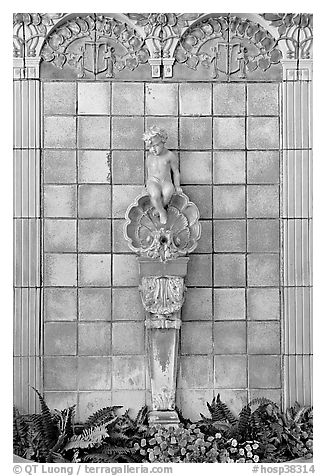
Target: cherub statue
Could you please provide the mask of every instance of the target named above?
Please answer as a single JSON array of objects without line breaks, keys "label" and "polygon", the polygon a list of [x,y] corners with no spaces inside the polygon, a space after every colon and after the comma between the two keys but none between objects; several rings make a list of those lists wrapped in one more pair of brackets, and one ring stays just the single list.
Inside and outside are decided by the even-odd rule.
[{"label": "cherub statue", "polygon": [[[152,204],[160,218],[160,222],[164,225],[167,221],[167,215],[166,208],[174,192],[182,192],[180,185],[180,174],[178,166],[178,160],[175,154],[169,150],[164,145],[168,137],[165,130],[156,126],[151,126],[145,133],[143,137],[146,144],[149,148],[149,153],[146,159],[146,188],[150,197]],[[173,181],[172,183],[171,170],[173,174]]]}]

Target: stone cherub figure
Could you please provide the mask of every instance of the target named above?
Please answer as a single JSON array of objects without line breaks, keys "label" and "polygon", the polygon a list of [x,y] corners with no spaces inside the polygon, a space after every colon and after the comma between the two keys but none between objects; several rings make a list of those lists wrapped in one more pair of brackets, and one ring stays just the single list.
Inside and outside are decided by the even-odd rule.
[{"label": "stone cherub figure", "polygon": [[[146,169],[146,187],[152,204],[160,218],[160,222],[164,225],[167,221],[167,213],[166,208],[174,192],[182,192],[180,185],[180,174],[178,166],[178,160],[175,154],[166,148],[164,144],[167,140],[167,134],[165,130],[156,126],[150,126],[143,136],[144,141],[149,148],[149,153],[146,159],[145,165]],[[172,182],[171,171],[173,175],[173,180]]]}]

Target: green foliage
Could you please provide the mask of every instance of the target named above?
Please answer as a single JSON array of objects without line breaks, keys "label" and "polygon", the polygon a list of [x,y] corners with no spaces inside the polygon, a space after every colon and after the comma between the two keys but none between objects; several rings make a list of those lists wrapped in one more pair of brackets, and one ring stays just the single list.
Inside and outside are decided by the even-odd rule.
[{"label": "green foliage", "polygon": [[74,425],[75,406],[59,411],[55,410],[51,412],[41,394],[34,388],[39,398],[41,410],[39,414],[23,415],[14,407],[13,422],[14,448],[15,454],[35,462],[55,462],[59,463],[78,462],[104,463],[141,462],[224,462],[228,463],[277,462],[289,461],[295,458],[312,457],[312,408],[296,404],[283,413],[274,402],[264,398],[253,400],[243,407],[236,417],[218,395],[207,405],[211,418],[201,415],[202,419],[195,424],[184,418],[178,409],[180,423],[177,427],[148,426],[147,417],[147,408],[143,407],[134,419],[130,417],[128,410],[122,413],[121,406],[107,406],[93,413],[84,424]]}]

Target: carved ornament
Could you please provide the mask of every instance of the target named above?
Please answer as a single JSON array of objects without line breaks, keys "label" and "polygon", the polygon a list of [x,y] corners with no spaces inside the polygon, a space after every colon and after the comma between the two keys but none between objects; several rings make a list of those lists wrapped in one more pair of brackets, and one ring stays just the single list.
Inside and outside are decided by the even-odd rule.
[{"label": "carved ornament", "polygon": [[141,297],[144,308],[147,312],[157,315],[158,320],[159,316],[170,315],[180,310],[183,304],[185,297],[185,291],[184,278],[177,276],[172,276],[158,277],[151,276],[147,277],[143,277],[141,282],[140,289]]},{"label": "carved ornament", "polygon": [[142,195],[138,196],[133,204],[129,206],[126,212],[126,221],[124,229],[124,234],[130,249],[140,255],[155,259],[155,260],[164,261],[186,255],[195,249],[201,233],[201,227],[199,223],[199,211],[195,204],[189,201],[188,197],[184,193],[173,194],[167,210],[167,223],[162,225],[152,206],[148,195]]},{"label": "carved ornament", "polygon": [[152,396],[152,400],[153,410],[174,410],[175,408],[175,389],[171,390],[166,387],[162,387],[160,392],[155,392]]},{"label": "carved ornament", "polygon": [[96,75],[103,73],[108,78],[113,78],[119,72],[126,68],[132,71],[140,65],[148,62],[149,52],[144,41],[133,28],[117,19],[101,15],[88,15],[84,17],[76,17],[60,26],[48,37],[43,47],[41,54],[43,60],[51,63],[59,68],[69,65],[78,71],[78,77],[83,78],[87,72]]},{"label": "carved ornament", "polygon": [[265,71],[275,64],[279,64],[283,54],[277,46],[277,40],[266,30],[262,26],[247,19],[225,16],[211,17],[193,25],[183,36],[175,52],[176,61],[186,65],[189,69],[197,70],[199,66],[210,69],[212,78],[216,79],[222,73],[229,77],[236,74],[241,78],[245,79],[249,74],[257,69]]},{"label": "carved ornament", "polygon": [[50,28],[54,26],[64,15],[64,13],[13,13],[13,53],[14,57],[32,57],[36,56],[40,38],[45,38]]},{"label": "carved ornament", "polygon": [[296,14],[292,13],[264,13],[260,15],[271,24],[270,25],[277,29],[279,36],[278,42],[285,42],[288,49],[287,53],[287,57],[291,59],[310,59],[313,38],[313,34],[312,30],[313,26],[313,15],[305,13]]}]

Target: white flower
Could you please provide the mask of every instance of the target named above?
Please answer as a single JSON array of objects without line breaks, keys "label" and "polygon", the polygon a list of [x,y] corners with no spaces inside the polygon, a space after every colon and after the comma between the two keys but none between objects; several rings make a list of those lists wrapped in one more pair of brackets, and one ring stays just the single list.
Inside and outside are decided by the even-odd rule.
[{"label": "white flower", "polygon": [[216,433],[215,436],[215,438],[220,438],[223,436],[219,433]]},{"label": "white flower", "polygon": [[242,448],[239,449],[239,454],[242,455],[246,454],[245,453],[244,449]]},{"label": "white flower", "polygon": [[254,462],[258,462],[259,460],[259,456],[258,455],[254,455],[253,460]]},{"label": "white flower", "polygon": [[232,439],[231,444],[231,446],[235,447],[236,445],[237,447],[237,440],[236,439]]},{"label": "white flower", "polygon": [[253,456],[252,452],[248,451],[250,452],[247,452],[247,457],[250,458]]},{"label": "white flower", "polygon": [[254,450],[258,448],[260,446],[256,443],[255,444],[254,443],[252,447]]}]

